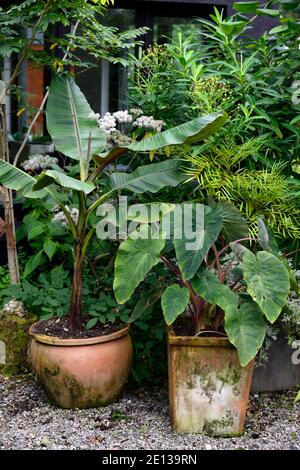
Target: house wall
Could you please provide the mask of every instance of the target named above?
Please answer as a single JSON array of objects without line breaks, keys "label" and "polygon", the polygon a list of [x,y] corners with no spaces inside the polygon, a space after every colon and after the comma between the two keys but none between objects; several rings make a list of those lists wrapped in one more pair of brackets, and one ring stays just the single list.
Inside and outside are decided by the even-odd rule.
[{"label": "house wall", "polygon": [[[172,16],[172,5],[175,6],[182,5],[185,11],[191,10],[193,16],[203,16],[203,12],[208,12],[210,7],[217,6],[225,8],[228,16],[235,12],[232,7],[233,3],[239,0],[162,0],[115,0],[115,8],[135,8],[141,11],[142,10],[146,11],[150,9],[156,13],[159,17],[161,7],[170,9],[170,16]],[[253,35],[257,37],[264,33],[266,30],[270,29],[277,24],[276,18],[259,17],[254,21]],[[258,0],[262,4],[266,4],[265,0]]]}]

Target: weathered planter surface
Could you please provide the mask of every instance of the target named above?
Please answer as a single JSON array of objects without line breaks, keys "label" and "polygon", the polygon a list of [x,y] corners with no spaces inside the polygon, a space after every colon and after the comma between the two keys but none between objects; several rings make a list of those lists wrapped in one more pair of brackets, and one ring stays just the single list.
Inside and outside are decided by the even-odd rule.
[{"label": "weathered planter surface", "polygon": [[253,361],[245,367],[241,367],[236,350],[225,337],[212,338],[177,336],[169,328],[168,333],[169,392],[172,424],[174,430],[180,433],[202,433],[214,436],[236,436],[242,434],[246,412],[253,369]]},{"label": "weathered planter surface", "polygon": [[106,405],[116,400],[122,391],[127,380],[132,360],[132,346],[129,334],[129,325],[121,330],[106,336],[86,339],[61,339],[33,333],[31,328],[30,332],[33,337],[29,351],[29,358],[36,375],[43,386],[51,402],[62,408],[88,408]]}]

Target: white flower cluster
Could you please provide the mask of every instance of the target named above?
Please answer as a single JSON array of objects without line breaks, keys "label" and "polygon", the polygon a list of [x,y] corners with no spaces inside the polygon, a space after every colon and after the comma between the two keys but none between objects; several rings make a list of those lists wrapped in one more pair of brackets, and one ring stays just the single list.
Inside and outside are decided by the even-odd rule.
[{"label": "white flower cluster", "polygon": [[[56,213],[52,219],[52,222],[57,222],[61,223],[62,226],[65,227],[68,225],[68,221],[66,216],[64,212],[62,211],[60,211]],[[72,208],[71,211],[67,205],[66,208],[68,211],[74,224],[77,225],[78,221],[79,211],[77,208]]]},{"label": "white flower cluster", "polygon": [[129,110],[122,110],[112,113],[106,112],[102,118],[99,113],[90,112],[89,118],[96,120],[100,129],[107,134],[111,136],[113,133],[120,132],[117,128],[117,124],[132,123],[134,127],[136,127],[148,129],[160,132],[162,128],[165,123],[161,120],[155,120],[152,116],[148,116],[142,115],[142,110],[138,108],[133,108]]},{"label": "white flower cluster", "polygon": [[58,159],[47,155],[37,154],[39,155],[32,155],[26,160],[21,164],[22,168],[27,172],[32,173],[34,173],[48,169],[50,169],[54,166],[58,164]]},{"label": "white flower cluster", "polygon": [[99,113],[95,113],[93,110],[92,113],[91,111],[88,117],[89,117],[89,118],[97,121],[98,122],[100,118],[100,114]]},{"label": "white flower cluster", "polygon": [[114,131],[116,130],[117,122],[115,118],[111,113],[108,112],[103,116],[104,117],[99,119],[99,128],[106,133],[109,134]]},{"label": "white flower cluster", "polygon": [[133,124],[134,127],[136,127],[148,129],[153,130],[160,133],[164,124],[164,121],[160,120],[156,120],[151,116],[147,116],[143,115],[139,117],[138,117]]},{"label": "white flower cluster", "polygon": [[133,121],[133,117],[132,114],[129,114],[128,110],[124,110],[123,112],[122,110],[113,113],[113,117],[117,120],[118,123],[130,123]]},{"label": "white flower cluster", "polygon": [[117,122],[115,118],[112,114],[108,112],[101,118],[100,114],[92,112],[89,114],[89,118],[96,120],[100,129],[107,134],[109,134],[114,131],[116,130]]},{"label": "white flower cluster", "polygon": [[131,108],[129,111],[131,115],[133,115],[135,118],[140,116],[144,113],[143,112],[140,108]]}]

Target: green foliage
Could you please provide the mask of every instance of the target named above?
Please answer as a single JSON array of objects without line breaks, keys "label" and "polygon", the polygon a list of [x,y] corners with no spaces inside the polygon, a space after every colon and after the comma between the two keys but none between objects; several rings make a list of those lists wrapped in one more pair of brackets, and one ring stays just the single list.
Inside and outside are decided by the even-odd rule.
[{"label": "green foliage", "polygon": [[[195,234],[200,233],[202,235],[199,239],[194,241],[190,240],[183,234],[182,238],[174,239],[174,244],[178,266],[185,280],[193,278],[200,267],[208,251],[219,236],[222,226],[222,206],[217,205],[212,208],[203,205],[203,213],[197,217],[191,210],[191,220],[186,220],[187,225],[195,229]],[[197,221],[194,227],[193,221]],[[197,209],[202,206],[197,205]]]},{"label": "green foliage", "polygon": [[213,134],[220,128],[223,126],[227,119],[226,113],[221,112],[217,112],[198,117],[190,121],[157,134],[152,137],[147,138],[129,145],[128,148],[135,151],[142,151],[157,150],[169,146],[184,144],[196,143],[205,140]]},{"label": "green foliage", "polygon": [[57,150],[68,156],[81,162],[87,162],[91,155],[103,152],[106,146],[106,138],[104,133],[100,131],[96,120],[90,116],[92,110],[85,97],[75,82],[70,76],[59,74],[52,82],[46,111],[47,127]]},{"label": "green foliage", "polygon": [[205,199],[206,194],[220,201],[230,201],[240,209],[247,222],[253,237],[257,235],[256,221],[258,216],[266,219],[277,237],[284,238],[299,238],[300,234],[298,221],[300,215],[297,200],[293,193],[295,186],[293,181],[284,174],[286,167],[283,165],[273,164],[267,169],[251,169],[243,168],[243,162],[251,156],[258,155],[261,150],[268,143],[262,138],[253,138],[243,144],[239,145],[233,140],[223,142],[191,149],[182,149],[181,153],[183,158],[185,171],[190,179],[195,179],[198,184],[197,189],[202,196],[201,200]]},{"label": "green foliage", "polygon": [[185,287],[181,287],[177,284],[172,284],[166,288],[161,298],[161,304],[164,317],[166,324],[169,325],[173,324],[177,317],[185,311],[189,302],[190,296],[189,290]]},{"label": "green foliage", "polygon": [[248,250],[243,257],[243,273],[245,281],[247,285],[247,291],[256,302],[271,323],[274,323],[280,314],[283,306],[286,303],[290,288],[290,284],[289,275],[287,270],[279,258],[270,253],[263,251],[259,252],[255,255]]},{"label": "green foliage", "polygon": [[[256,219],[263,216],[268,222],[281,246],[288,251],[297,251],[299,243],[299,207],[297,187],[299,179],[298,171],[300,151],[299,103],[293,98],[293,94],[297,96],[297,82],[300,78],[299,45],[299,6],[294,3],[271,1],[264,5],[259,2],[235,2],[238,13],[228,18],[216,9],[209,19],[199,20],[199,33],[183,38],[179,35],[177,40],[149,50],[142,54],[135,69],[136,81],[132,75],[130,93],[133,104],[142,103],[149,114],[160,115],[170,125],[178,124],[183,119],[218,109],[226,111],[229,117],[225,126],[200,148],[186,146],[166,152],[167,157],[180,153],[186,171],[190,178],[198,181],[198,187],[192,192],[192,198],[205,203],[208,196],[220,201],[230,201],[240,209],[248,224],[252,235],[257,236]],[[255,26],[254,17],[250,18],[246,14],[273,16],[279,16],[280,25],[257,39],[252,34]],[[300,260],[296,252],[295,256],[295,267]]]},{"label": "green foliage", "polygon": [[13,299],[22,301],[28,311],[36,315],[41,319],[47,319],[56,316],[60,317],[68,313],[69,308],[70,290],[70,279],[69,272],[64,270],[61,266],[57,266],[47,274],[41,273],[33,284],[24,279],[20,285],[11,285],[0,291],[0,304],[2,305]]},{"label": "green foliage", "polygon": [[[13,53],[24,53],[38,65],[57,67],[61,68],[67,65],[90,67],[98,60],[104,58],[114,63],[119,62],[126,64],[125,52],[141,43],[136,39],[145,33],[145,28],[123,32],[119,32],[116,28],[106,27],[101,24],[101,20],[105,11],[105,7],[110,4],[111,0],[103,1],[88,2],[84,0],[64,0],[60,1],[46,0],[26,0],[17,5],[0,9],[0,56],[8,57]],[[30,47],[31,38],[20,34],[20,27],[29,28],[35,37],[44,32],[52,48],[48,54],[45,50],[37,50]],[[62,24],[65,28],[80,23],[80,31],[78,35],[72,32],[66,34],[62,37],[55,37],[55,24]],[[84,62],[80,59],[78,51],[90,51],[89,61]],[[61,55],[65,56],[64,60],[59,59],[51,52],[54,48],[59,49]]]},{"label": "green foliage", "polygon": [[[61,73],[56,76],[51,84],[46,114],[48,129],[58,150],[63,152],[68,156],[79,161],[79,179],[69,175],[62,168],[44,171],[36,177],[30,176],[6,162],[0,162],[0,182],[9,188],[20,191],[25,197],[30,197],[36,192],[41,201],[46,196],[56,203],[62,211],[66,226],[71,230],[74,246],[74,255],[71,318],[70,323],[72,327],[81,327],[82,293],[84,259],[94,233],[93,214],[97,207],[122,189],[131,191],[135,193],[156,192],[167,186],[174,187],[186,178],[178,166],[178,162],[172,159],[159,163],[143,166],[130,173],[112,173],[108,180],[103,171],[105,167],[113,162],[130,148],[136,152],[159,149],[169,145],[178,145],[188,142],[197,142],[209,136],[225,122],[227,116],[223,113],[217,113],[195,119],[182,125],[150,137],[145,136],[141,141],[124,143],[123,147],[112,147],[105,133],[98,126],[97,119],[90,117],[92,110],[72,77]],[[49,259],[55,255],[56,248],[51,236],[47,236],[42,246],[28,261],[25,267],[24,276],[28,277],[45,262],[45,253]],[[135,267],[141,264],[139,259],[141,250],[137,250],[134,269],[132,273],[133,285],[130,289],[136,288],[147,272],[143,267],[141,271]],[[39,223],[29,228],[28,233],[29,241],[45,232],[43,224]],[[94,313],[87,326],[91,328],[102,318],[101,308],[94,305],[92,309]],[[72,218],[67,202],[70,197],[77,200],[78,208],[76,218]],[[118,300],[124,302],[131,295],[122,284]],[[151,261],[148,270],[160,260],[155,256],[155,262]],[[102,181],[97,181],[102,174]]]},{"label": "green foliage", "polygon": [[225,312],[229,306],[236,307],[238,303],[238,296],[226,285],[221,283],[215,275],[214,273],[208,270],[200,272],[198,276],[193,279],[192,284],[193,288],[198,295],[210,304],[215,305],[213,304],[219,305]]},{"label": "green foliage", "polygon": [[[291,161],[298,158],[300,149],[299,144],[300,130],[296,123],[291,124],[299,110],[299,105],[292,102],[292,83],[299,78],[299,56],[298,52],[300,27],[298,19],[288,14],[279,18],[286,30],[271,30],[257,39],[251,36],[252,21],[243,16],[243,22],[237,21],[238,15],[228,18],[215,11],[210,21],[200,20],[207,43],[204,62],[210,65],[210,69],[224,80],[232,93],[230,102],[226,108],[230,114],[245,113],[246,117],[255,116],[255,126],[252,130],[251,135],[258,135],[267,131],[271,133],[272,139],[269,145],[269,157],[275,154],[277,160]],[[232,22],[241,23],[241,28],[237,26],[235,35],[228,34],[228,24],[232,27]],[[274,1],[269,3],[280,7],[279,2]]]},{"label": "green foliage", "polygon": [[178,74],[181,68],[180,62],[176,60],[165,46],[158,46],[157,45],[141,53],[138,61],[135,61],[135,67],[131,69],[131,73],[129,77],[129,106],[142,108],[145,114],[154,116],[166,122],[168,126],[178,124],[185,121],[189,115],[186,101],[185,103],[186,84],[182,76],[180,81]]},{"label": "green foliage", "polygon": [[45,197],[48,194],[44,191],[33,192],[33,186],[36,182],[35,178],[34,178],[23,171],[8,163],[3,160],[0,160],[0,172],[1,184],[2,184],[14,190],[18,191],[26,197],[35,198]]},{"label": "green foliage", "polygon": [[226,310],[225,319],[225,330],[231,343],[237,348],[240,360],[242,366],[246,366],[256,355],[263,344],[266,332],[266,325],[263,319],[262,313],[255,302],[244,302],[238,307],[229,305]]},{"label": "green foliage", "polygon": [[155,163],[139,167],[133,172],[129,174],[123,172],[123,173],[114,172],[110,178],[111,185],[113,190],[122,189],[128,190],[138,194],[145,192],[156,193],[164,187],[167,186],[174,187],[186,179],[185,176],[179,167],[178,161],[174,159],[175,160],[169,160],[159,163]]},{"label": "green foliage", "polygon": [[[152,239],[148,236],[150,229],[147,225],[143,225],[138,233],[145,238],[133,238],[132,235],[128,237],[121,244],[115,262],[115,267],[114,290],[117,301],[122,304],[128,300],[136,288],[154,266],[160,262],[160,253],[165,245],[165,241],[161,236],[157,239]],[[130,257],[130,264],[127,262]]]},{"label": "green foliage", "polygon": [[[175,278],[165,281],[168,286],[162,293],[161,304],[165,322],[169,325],[173,324],[180,314],[185,314],[193,324],[195,336],[207,331],[213,333],[226,331],[230,341],[236,346],[243,367],[254,357],[263,343],[266,332],[266,324],[263,315],[272,323],[277,319],[287,301],[291,285],[290,277],[286,262],[268,251],[259,251],[256,255],[237,242],[244,239],[245,225],[241,217],[237,218],[236,209],[230,212],[226,204],[211,203],[211,207],[200,205],[201,211],[200,218],[196,211],[190,211],[188,220],[184,220],[185,225],[181,237],[177,239],[175,230],[182,222],[182,212],[178,213],[174,208],[173,228],[170,232],[171,238],[167,243],[172,246],[165,252],[166,240],[163,231],[161,238],[139,238],[129,235],[119,248],[115,263],[115,275],[114,288],[117,300],[124,302],[132,295],[136,287],[148,274],[151,268],[162,261]],[[259,242],[268,248],[273,244],[274,240],[268,227],[260,220],[260,237]],[[231,247],[238,260],[243,259],[242,263],[237,270],[236,262],[222,266],[222,254]],[[230,217],[234,217],[234,232],[239,240],[234,243],[230,242],[232,234],[222,228],[230,221]],[[187,229],[187,225],[193,228],[200,237],[196,244],[191,245],[190,233]],[[220,250],[219,247],[225,235],[230,243]],[[164,218],[170,222],[169,213],[160,220],[164,231]],[[141,231],[146,233],[151,229],[146,225],[142,225]],[[138,280],[134,277],[138,271]],[[134,258],[138,253],[138,261]]]},{"label": "green foliage", "polygon": [[[142,316],[133,323],[130,330],[133,344],[134,359],[130,380],[133,385],[145,383],[161,382],[162,379],[167,378],[167,360],[166,353],[167,349],[163,321],[160,306],[155,303],[154,307],[146,309]],[[145,287],[146,293],[149,286],[146,282]]]},{"label": "green foliage", "polygon": [[[34,282],[40,272],[41,273],[51,261],[52,266],[59,265],[63,265],[65,269],[71,270],[72,260],[72,239],[66,226],[59,222],[54,220],[56,207],[55,202],[32,199],[28,199],[24,202],[23,209],[25,214],[16,234],[17,238],[18,246],[26,246],[26,260],[22,270],[23,277],[28,279],[30,282]],[[75,203],[70,201],[72,205]]]},{"label": "green foliage", "polygon": [[81,191],[85,194],[89,194],[91,192],[95,189],[95,185],[93,183],[82,181],[80,181],[77,179],[69,176],[60,171],[52,170],[47,170],[37,177],[36,183],[34,184],[33,189],[35,191],[42,189],[51,185],[52,184],[56,184],[61,187],[67,189],[71,189],[77,191]]},{"label": "green foliage", "polygon": [[0,266],[0,292],[3,288],[4,290],[10,283],[10,278],[8,268],[5,266]]}]

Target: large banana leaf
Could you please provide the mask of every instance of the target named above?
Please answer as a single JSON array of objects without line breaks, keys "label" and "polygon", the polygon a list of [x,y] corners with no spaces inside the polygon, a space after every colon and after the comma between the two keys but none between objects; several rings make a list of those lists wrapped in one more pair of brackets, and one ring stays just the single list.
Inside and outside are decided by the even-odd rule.
[{"label": "large banana leaf", "polygon": [[[203,216],[200,221],[196,219],[194,211],[187,214],[184,221],[185,226],[183,231],[182,238],[178,239],[174,239],[174,243],[178,265],[185,280],[193,278],[200,266],[207,252],[211,247],[212,243],[216,241],[222,227],[222,209],[218,204],[214,207],[210,208],[204,205]],[[187,237],[186,227],[193,227],[194,233],[196,233],[198,237],[197,243],[194,243],[194,248],[191,247],[192,239]],[[190,220],[190,215],[192,216],[193,220]]]},{"label": "large banana leaf", "polygon": [[161,300],[161,304],[164,317],[167,325],[171,325],[176,319],[180,314],[184,312],[189,302],[190,296],[189,290],[185,287],[181,287],[177,284],[172,284],[166,288],[162,296]]},{"label": "large banana leaf", "polygon": [[272,254],[266,251],[260,251],[255,255],[247,250],[243,257],[243,271],[244,279],[247,285],[247,290],[251,297],[259,306],[270,322],[274,323],[280,314],[286,302],[290,288],[289,274],[284,264],[281,260]]},{"label": "large banana leaf", "polygon": [[84,192],[86,194],[88,194],[95,189],[95,185],[90,182],[83,182],[77,179],[71,177],[67,175],[62,172],[60,172],[53,170],[47,170],[37,177],[37,180],[34,186],[33,190],[38,190],[46,187],[54,183],[62,187],[67,189],[71,189]]},{"label": "large banana leaf", "polygon": [[0,184],[10,189],[18,191],[25,197],[32,198],[41,198],[47,196],[48,193],[44,190],[40,191],[33,191],[33,187],[36,182],[36,179],[14,166],[0,159]]},{"label": "large banana leaf", "polygon": [[121,304],[127,301],[131,296],[136,288],[143,280],[148,273],[160,260],[160,253],[165,244],[165,240],[162,235],[156,239],[150,237],[150,227],[147,225],[142,226],[140,231],[143,236],[148,236],[148,238],[139,238],[135,239],[130,236],[122,242],[119,248],[115,262],[115,274],[113,287],[117,301]]},{"label": "large banana leaf", "polygon": [[131,174],[123,173],[113,173],[110,178],[111,180],[111,185],[113,189],[126,189],[136,193],[150,192],[154,193],[166,186],[174,187],[186,179],[186,175],[179,169],[179,164],[178,160],[172,160],[174,159],[158,163],[146,165],[139,167]]},{"label": "large banana leaf", "polygon": [[85,97],[77,85],[72,77],[64,74],[60,74],[52,81],[46,110],[47,128],[57,150],[70,157],[78,160],[87,161],[89,142],[90,138],[90,155],[102,153],[106,146],[106,135],[99,129],[97,121],[89,116],[92,110]]},{"label": "large banana leaf", "polygon": [[156,150],[171,145],[175,145],[187,143],[195,143],[207,138],[217,131],[227,120],[227,115],[223,112],[219,112],[199,117],[188,122],[154,135],[153,137],[144,139],[138,142],[135,142],[127,146],[127,148],[136,151],[147,151]]},{"label": "large banana leaf", "polygon": [[230,341],[237,349],[240,361],[242,366],[246,366],[255,356],[262,345],[266,334],[266,325],[263,319],[262,312],[256,304],[252,302],[245,302],[238,308],[232,305],[228,305],[225,312],[225,330]]}]

